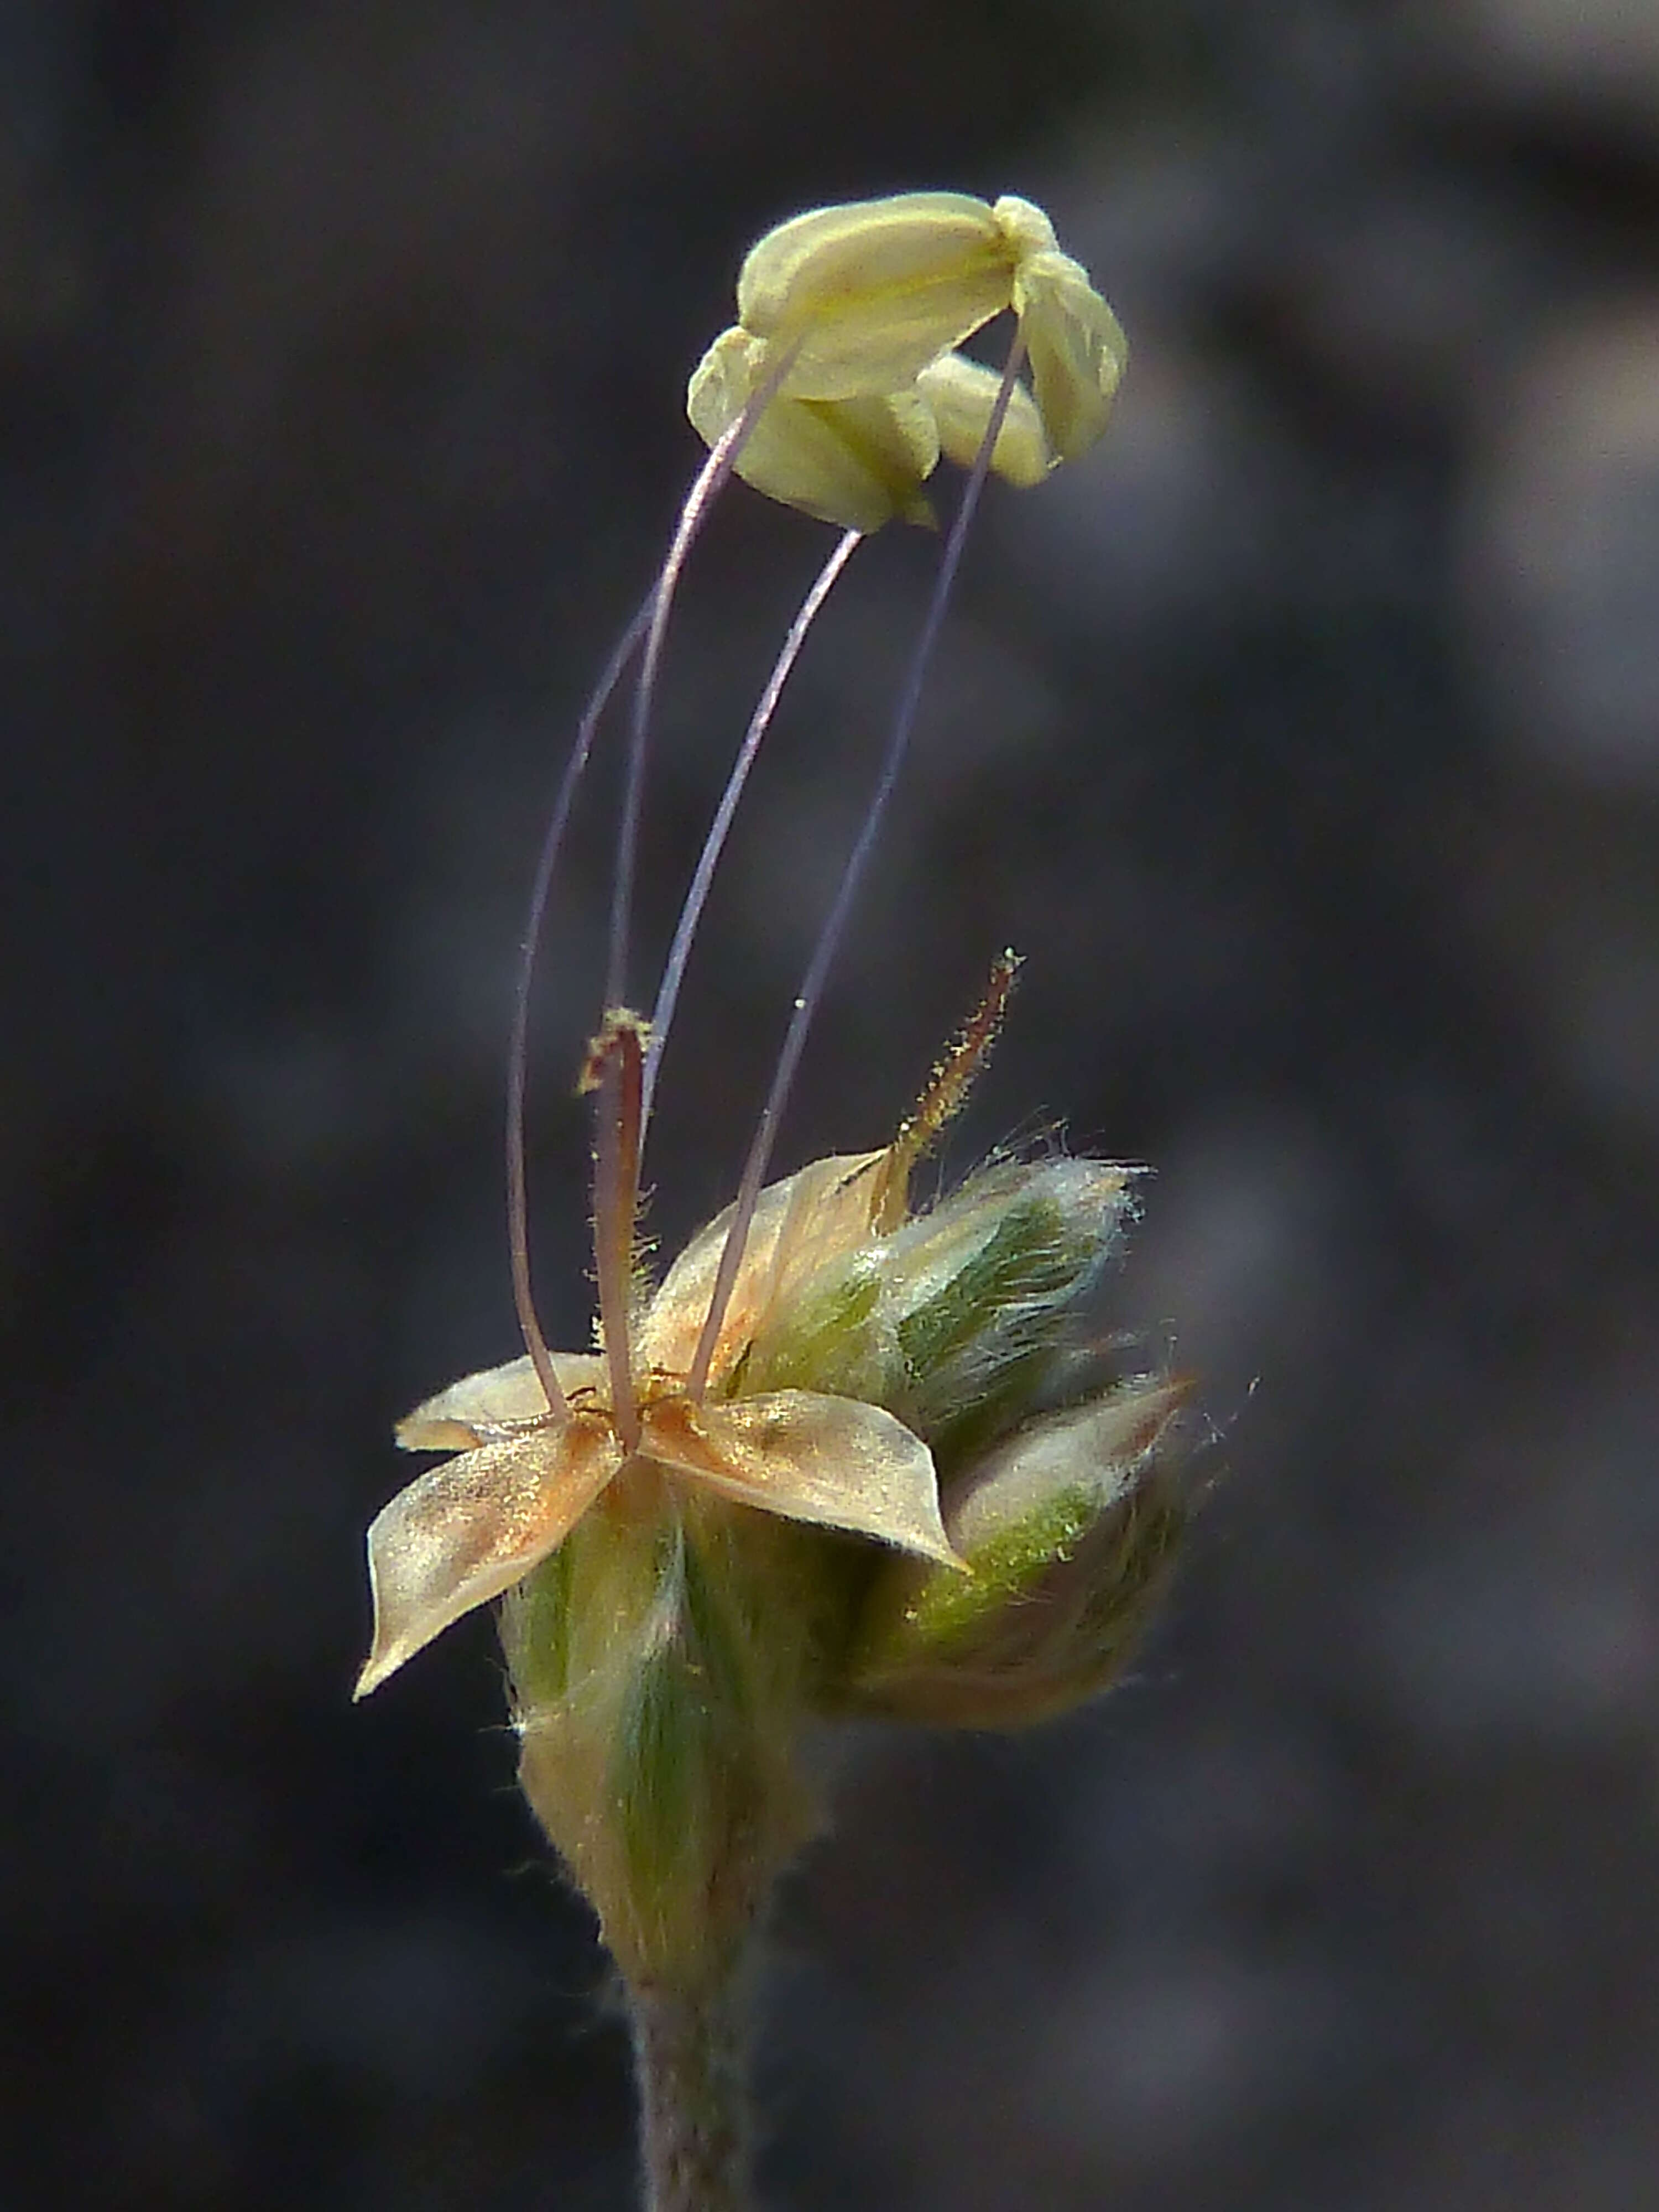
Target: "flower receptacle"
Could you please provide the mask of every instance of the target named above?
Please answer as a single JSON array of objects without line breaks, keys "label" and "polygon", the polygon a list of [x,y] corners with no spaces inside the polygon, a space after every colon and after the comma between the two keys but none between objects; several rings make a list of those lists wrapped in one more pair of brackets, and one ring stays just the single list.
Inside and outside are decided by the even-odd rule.
[{"label": "flower receptacle", "polygon": [[521,1785],[536,1815],[599,1917],[605,1942],[629,1982],[687,1990],[720,1980],[741,1951],[775,1881],[816,1826],[816,1803],[796,1765],[805,1678],[826,1607],[844,1605],[838,1586],[813,1577],[823,1538],[717,1499],[680,1497],[644,1462],[625,1473],[553,1555],[510,1595],[501,1611],[502,1640],[513,1688]]}]

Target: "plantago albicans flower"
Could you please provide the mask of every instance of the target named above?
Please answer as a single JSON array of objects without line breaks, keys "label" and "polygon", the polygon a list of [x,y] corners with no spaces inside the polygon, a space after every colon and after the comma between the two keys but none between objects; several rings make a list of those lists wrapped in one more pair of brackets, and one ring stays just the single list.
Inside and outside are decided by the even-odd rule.
[{"label": "plantago albicans flower", "polygon": [[[659,578],[589,702],[561,788],[532,894],[508,1084],[509,1245],[525,1355],[440,1391],[398,1426],[405,1448],[447,1454],[383,1508],[368,1534],[376,1625],[358,1693],[371,1692],[464,1613],[499,1599],[526,1796],[593,1906],[629,1992],[640,2060],[650,2199],[659,2212],[732,2212],[743,2185],[731,2041],[737,1971],[771,1886],[816,1818],[796,1754],[808,1723],[854,1711],[977,1727],[1018,1725],[1091,1695],[1118,1669],[1163,1574],[1182,1514],[1170,1443],[1180,1382],[1118,1379],[1084,1334],[1084,1313],[1133,1209],[1129,1170],[1064,1155],[994,1160],[932,1208],[913,1208],[912,1173],[960,1103],[1000,1024],[1017,964],[1010,955],[892,1142],[767,1180],[775,1135],[837,944],[901,767],[969,521],[988,471],[1030,485],[1097,435],[1123,356],[1111,314],[1030,203],[933,193],[816,211],[769,233],[744,264],[737,326],[715,341],[691,385],[691,417],[711,447]],[[733,1203],[649,1283],[638,1241],[641,1163],[658,1077],[697,921],[745,779],[811,624],[862,534],[894,514],[926,519],[925,483],[942,452],[970,471],[896,714],[875,793],[802,981]],[[744,736],[688,893],[649,1021],[627,1010],[630,904],[652,688],[678,574],[714,495],[732,469],[845,532],[805,599]],[[621,822],[602,1017],[581,1073],[595,1119],[592,1222],[598,1349],[550,1352],[531,1295],[523,1139],[530,966],[560,842],[605,705],[636,652],[641,659]],[[1006,307],[1019,326],[1000,376],[957,353],[957,342]]]},{"label": "plantago albicans flower", "polygon": [[398,1426],[398,1442],[411,1449],[461,1446],[458,1455],[409,1486],[378,1516],[368,1537],[377,1632],[358,1690],[371,1691],[453,1620],[524,1579],[623,1474],[636,1489],[644,1472],[784,1518],[876,1537],[924,1557],[957,1565],[940,1519],[934,1472],[927,1447],[879,1404],[799,1384],[728,1398],[728,1373],[794,1304],[807,1280],[867,1241],[879,1153],[820,1162],[767,1193],[750,1227],[738,1288],[727,1310],[707,1395],[694,1401],[684,1389],[726,1230],[719,1222],[684,1251],[656,1295],[635,1309],[631,1196],[637,1188],[642,1031],[629,1016],[612,1014],[592,1051],[597,1067],[621,1063],[623,1126],[632,1145],[597,1186],[594,1218],[605,1354],[555,1356],[568,1412],[553,1414],[528,1357],[464,1379],[419,1407]]}]

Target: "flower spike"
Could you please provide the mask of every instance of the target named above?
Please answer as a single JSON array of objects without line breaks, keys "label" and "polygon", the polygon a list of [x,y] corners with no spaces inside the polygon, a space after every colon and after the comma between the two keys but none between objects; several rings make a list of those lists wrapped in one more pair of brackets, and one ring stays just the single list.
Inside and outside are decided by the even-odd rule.
[{"label": "flower spike", "polygon": [[[641,2063],[648,2200],[660,2212],[744,2201],[724,2021],[772,1884],[817,1823],[801,1743],[810,1726],[851,1712],[977,1728],[1019,1726],[1089,1697],[1116,1675],[1165,1576],[1188,1504],[1176,1461],[1184,1379],[1123,1372],[1085,1311],[1135,1212],[1135,1170],[1060,1152],[994,1158],[932,1206],[912,1201],[916,1167],[957,1114],[1001,1025],[1018,961],[1003,954],[977,1006],[884,1147],[822,1158],[769,1183],[773,1144],[853,906],[905,762],[973,515],[989,475],[1030,488],[1099,437],[1125,361],[1121,331],[1042,210],[1026,199],[919,191],[808,211],[767,233],[743,261],[734,325],[714,340],[689,383],[687,412],[708,448],[654,583],[583,713],[538,866],[514,1012],[507,1115],[509,1255],[525,1354],[428,1396],[397,1428],[399,1445],[442,1455],[383,1506],[367,1532],[374,1636],[356,1694],[368,1695],[463,1615],[498,1600],[523,1793],[586,1897],[629,1991]],[[931,526],[930,483],[942,458],[968,471],[894,707],[866,810],[805,966],[732,1202],[656,1274],[641,1231],[641,1163],[663,1054],[699,921],[751,768],[816,617],[864,534],[896,518]],[[653,691],[680,574],[716,496],[731,472],[843,532],[803,599],[742,738],[686,891],[649,1022],[627,1006]],[[635,661],[599,1017],[580,1084],[593,1104],[592,1267],[599,1311],[589,1351],[550,1351],[532,1298],[525,1140],[532,961],[559,853],[606,704]],[[1014,325],[1000,374],[960,349],[1004,313]]]}]

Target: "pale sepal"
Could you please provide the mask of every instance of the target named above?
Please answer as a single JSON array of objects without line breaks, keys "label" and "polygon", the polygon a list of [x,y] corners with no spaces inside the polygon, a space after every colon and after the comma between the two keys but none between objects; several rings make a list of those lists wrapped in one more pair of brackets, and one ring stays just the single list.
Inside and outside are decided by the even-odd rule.
[{"label": "pale sepal", "polygon": [[876,1405],[800,1390],[785,1390],[697,1407],[683,1400],[666,1400],[647,1410],[643,1449],[657,1462],[735,1501],[785,1518],[874,1537],[908,1553],[952,1567],[962,1565],[941,1521],[936,1471],[928,1447],[892,1415]]},{"label": "pale sepal", "polygon": [[[710,1374],[715,1389],[771,1313],[811,1276],[846,1258],[868,1240],[878,1189],[876,1170],[886,1153],[878,1150],[859,1154],[828,1156],[762,1190]],[[675,1261],[641,1320],[639,1341],[641,1356],[651,1367],[672,1376],[688,1371],[709,1302],[733,1211],[729,1206],[695,1236]]]},{"label": "pale sepal", "polygon": [[[396,1425],[396,1442],[404,1449],[464,1451],[483,1443],[498,1440],[506,1431],[547,1418],[550,1409],[530,1357],[523,1355],[504,1364],[462,1377],[418,1406]],[[599,1355],[556,1352],[551,1355],[556,1374],[568,1398],[579,1403],[605,1389],[605,1364]]]},{"label": "pale sepal", "polygon": [[577,1414],[560,1426],[527,1431],[458,1455],[423,1474],[396,1495],[372,1522],[366,1540],[375,1623],[372,1647],[354,1694],[362,1698],[462,1615],[502,1593],[552,1552],[612,1479],[623,1458],[607,1420]]},{"label": "pale sepal", "polygon": [[1174,1377],[1121,1386],[1092,1405],[1041,1418],[986,1458],[951,1506],[949,1528],[960,1552],[971,1557],[1070,1492],[1086,1493],[1098,1511],[1121,1502],[1133,1489],[1152,1452],[1191,1391],[1186,1378]]}]

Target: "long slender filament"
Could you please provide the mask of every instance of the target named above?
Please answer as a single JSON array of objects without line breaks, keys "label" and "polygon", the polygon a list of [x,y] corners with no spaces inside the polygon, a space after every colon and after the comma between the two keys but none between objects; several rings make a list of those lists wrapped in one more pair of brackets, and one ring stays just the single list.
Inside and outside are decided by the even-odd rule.
[{"label": "long slender filament", "polygon": [[838,541],[802,603],[751,717],[707,836],[678,921],[651,1018],[643,1079],[643,1115],[647,1128],[660,1064],[695,936],[745,782],[811,627],[861,538],[861,532],[848,529]]},{"label": "long slender filament", "polygon": [[658,669],[672,605],[687,557],[715,498],[732,473],[757,418],[792,368],[799,345],[787,349],[752,392],[740,413],[711,449],[684,503],[670,547],[654,588],[649,628],[634,697],[625,787],[618,828],[607,957],[605,1004],[609,1008],[624,1002],[649,722]]},{"label": "long slender filament", "polygon": [[561,779],[534,878],[515,984],[506,1086],[506,1164],[508,1244],[515,1309],[524,1341],[551,1412],[563,1416],[568,1410],[535,1308],[529,1250],[526,1127],[528,1078],[528,1040],[532,987],[538,948],[556,867],[574,801],[604,712],[649,627],[656,601],[654,586],[619,640],[587,702]]},{"label": "long slender filament", "polygon": [[686,1384],[694,1402],[702,1397],[783,1110],[836,953],[906,756],[932,655],[938,641],[966,540],[1024,355],[1024,340],[1015,336],[999,391],[940,559],[933,592],[902,687],[875,791],[803,979],[743,1173],[713,1292]]},{"label": "long slender filament", "polygon": [[797,349],[787,350],[753,392],[740,416],[711,451],[683,507],[664,567],[607,664],[589,701],[564,770],[538,865],[516,983],[507,1080],[506,1157],[509,1258],[515,1308],[523,1339],[552,1413],[566,1415],[569,1410],[535,1308],[528,1239],[528,1202],[525,1134],[528,1078],[528,1035],[535,957],[557,861],[578,786],[588,760],[601,716],[642,639],[646,648],[635,694],[612,902],[605,1005],[620,1005],[626,966],[650,706],[669,611],[681,570],[713,499],[728,477],[756,420],[789,371]]}]

